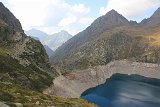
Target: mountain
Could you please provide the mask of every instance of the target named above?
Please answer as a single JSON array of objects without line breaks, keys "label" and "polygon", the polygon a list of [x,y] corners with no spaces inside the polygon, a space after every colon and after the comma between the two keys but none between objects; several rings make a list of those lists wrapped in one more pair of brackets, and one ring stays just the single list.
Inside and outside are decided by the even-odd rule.
[{"label": "mountain", "polygon": [[0,23],[4,23],[1,25],[6,24],[6,26],[9,26],[16,31],[23,32],[21,25],[18,19],[6,8],[4,6],[1,2],[0,5],[0,20],[1,18]]},{"label": "mountain", "polygon": [[50,56],[55,52],[51,49],[46,45],[44,45],[44,47],[48,56],[50,57]]},{"label": "mountain", "polygon": [[47,34],[46,33],[36,29],[33,28],[27,31],[24,32],[29,36],[32,36],[33,38],[37,38],[41,41],[42,41],[49,35]]},{"label": "mountain", "polygon": [[129,23],[126,18],[125,18],[114,10],[112,10],[105,15],[101,17],[100,17],[93,22],[88,28],[81,32],[71,39],[64,45],[61,47],[66,46],[63,48],[67,48],[65,49],[70,51],[71,50],[66,47],[70,47],[67,45],[74,43],[75,45],[71,47],[69,48],[73,48],[72,47],[75,48],[80,45],[81,45],[86,42],[95,38],[95,36],[96,36],[100,34],[106,30],[108,30],[112,29],[112,27],[122,26]]},{"label": "mountain", "polygon": [[143,21],[139,24],[141,24],[145,26],[153,26],[159,24],[160,26],[160,20],[159,22],[160,14],[160,8],[158,8],[150,18],[142,20]]},{"label": "mountain", "polygon": [[51,67],[47,54],[46,54],[42,44],[38,41],[26,36],[23,31],[20,23],[12,13],[7,9],[6,9],[2,3],[0,3],[0,10],[1,8],[0,15],[0,19],[2,24],[0,24],[1,25],[0,32],[0,42],[1,40],[0,47],[0,62],[1,68],[0,66],[1,76],[1,81],[10,83],[15,84],[19,84],[24,87],[35,90],[40,91],[44,88],[50,85],[54,76],[57,72]]},{"label": "mountain", "polygon": [[87,68],[91,66],[102,65],[104,65],[113,60],[126,59],[130,59],[130,58],[137,61],[141,61],[157,63],[159,62],[159,51],[158,51],[160,46],[159,41],[160,32],[159,29],[160,27],[159,8],[151,17],[140,23],[129,21],[124,17],[120,14],[114,10],[109,11],[106,15],[102,16],[97,19],[87,28],[83,31],[79,33],[65,43],[57,49],[53,55],[51,57],[51,62],[56,65],[62,67],[62,71],[65,71],[77,69],[83,69]]},{"label": "mountain", "polygon": [[47,95],[42,93],[45,88],[49,87],[52,83],[53,79],[58,75],[57,71],[53,68],[49,62],[48,56],[47,55],[43,46],[40,42],[29,37],[24,33],[20,23],[18,19],[0,2],[0,88],[0,103],[3,102],[1,105],[5,105],[3,103],[12,107],[20,106],[33,107],[43,107],[52,106],[61,107],[66,106],[73,107],[77,106],[82,107],[86,106],[87,107],[94,107],[94,106],[88,103],[83,100],[77,99],[66,99],[58,97],[52,96]]},{"label": "mountain", "polygon": [[60,46],[64,43],[71,38],[72,38],[72,34],[71,36],[67,31],[61,30],[63,31],[50,35],[42,41],[42,43],[48,46],[54,51]]},{"label": "mountain", "polygon": [[26,34],[31,37],[35,39],[36,40],[40,40],[42,44],[43,44],[48,56],[50,56],[55,53],[52,52],[54,51],[60,46],[72,37],[72,35],[70,35],[67,31],[61,30],[63,31],[50,35],[46,34],[46,33],[39,30],[34,29],[30,29],[32,30],[25,31]]},{"label": "mountain", "polygon": [[29,36],[30,36],[35,39],[38,40],[36,39],[40,40],[43,45],[46,45],[54,51],[60,46],[64,43],[71,38],[72,38],[72,34],[71,36],[67,31],[61,30],[63,31],[50,35],[46,34],[46,33],[39,30],[33,29],[29,30],[24,32]]}]

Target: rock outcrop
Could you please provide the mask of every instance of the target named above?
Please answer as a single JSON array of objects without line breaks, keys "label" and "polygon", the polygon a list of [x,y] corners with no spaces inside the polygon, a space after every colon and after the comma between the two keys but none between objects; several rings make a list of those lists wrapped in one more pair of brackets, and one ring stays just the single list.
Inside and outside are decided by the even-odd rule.
[{"label": "rock outcrop", "polygon": [[2,102],[0,102],[0,107],[11,107],[7,105]]}]

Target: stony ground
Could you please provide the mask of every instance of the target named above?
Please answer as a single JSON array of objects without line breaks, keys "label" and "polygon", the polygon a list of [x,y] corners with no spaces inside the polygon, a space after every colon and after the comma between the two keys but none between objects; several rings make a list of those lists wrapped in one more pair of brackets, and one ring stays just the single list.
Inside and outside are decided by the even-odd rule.
[{"label": "stony ground", "polygon": [[155,78],[160,78],[160,67],[156,64],[146,63],[142,63],[134,62],[127,60],[121,60],[119,61],[114,61],[104,66],[98,66],[84,70],[80,71],[74,71],[68,74],[65,74],[58,77],[53,81],[53,85],[49,88],[45,90],[44,89],[44,93],[57,95],[60,96],[70,98],[78,98],[81,94],[83,92],[87,89],[93,87],[94,87],[105,82],[107,78],[109,78],[112,74],[116,73],[127,74],[137,74],[148,77]]}]

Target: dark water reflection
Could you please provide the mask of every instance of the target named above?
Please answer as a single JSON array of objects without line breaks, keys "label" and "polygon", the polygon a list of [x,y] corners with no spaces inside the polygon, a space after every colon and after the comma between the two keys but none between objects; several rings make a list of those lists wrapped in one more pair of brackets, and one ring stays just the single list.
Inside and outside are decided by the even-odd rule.
[{"label": "dark water reflection", "polygon": [[85,99],[100,106],[101,107],[160,107],[160,79],[147,78],[142,76],[136,75],[130,75],[130,76],[122,74],[114,74],[111,78],[107,80],[105,84],[100,85],[94,88],[89,89],[82,93],[81,98]]}]

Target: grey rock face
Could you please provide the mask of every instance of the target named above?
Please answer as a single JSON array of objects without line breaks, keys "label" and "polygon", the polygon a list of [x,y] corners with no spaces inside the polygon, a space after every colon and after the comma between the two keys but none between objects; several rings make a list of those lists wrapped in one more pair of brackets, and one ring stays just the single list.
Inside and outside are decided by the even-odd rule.
[{"label": "grey rock face", "polygon": [[4,23],[5,23],[14,30],[18,32],[23,32],[22,27],[18,19],[1,3],[3,2],[0,2],[0,19],[4,21]]}]

